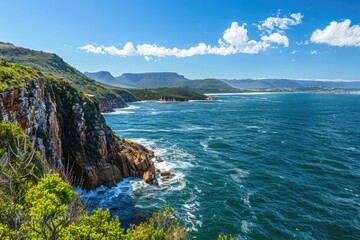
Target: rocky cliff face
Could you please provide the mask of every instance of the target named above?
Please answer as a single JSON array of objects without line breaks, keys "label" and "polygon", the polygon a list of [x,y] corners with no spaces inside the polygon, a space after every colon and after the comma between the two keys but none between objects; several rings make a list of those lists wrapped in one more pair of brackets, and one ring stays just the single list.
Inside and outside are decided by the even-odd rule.
[{"label": "rocky cliff face", "polygon": [[149,182],[155,183],[154,173],[155,169],[151,158],[153,153],[137,143],[118,138],[106,124],[104,119],[100,112],[99,106],[96,100],[79,92],[64,80],[48,79],[40,77],[36,79],[27,81],[25,87],[0,93],[0,117],[5,120],[20,125],[30,137],[46,161],[64,174],[71,173],[73,185],[80,185],[84,188],[91,189],[101,185],[112,186],[122,179],[129,176],[142,177]]},{"label": "rocky cliff face", "polygon": [[106,99],[101,99],[98,103],[99,108],[101,112],[113,112],[115,108],[123,108],[129,106],[125,103],[128,102],[134,102],[138,100],[132,94],[125,91],[119,91],[117,92],[122,98],[122,99],[112,94],[108,94],[106,97]]}]

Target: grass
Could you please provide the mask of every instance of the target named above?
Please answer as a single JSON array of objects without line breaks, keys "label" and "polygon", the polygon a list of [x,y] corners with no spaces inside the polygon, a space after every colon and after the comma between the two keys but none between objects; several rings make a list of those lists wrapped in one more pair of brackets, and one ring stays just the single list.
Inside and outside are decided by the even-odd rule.
[{"label": "grass", "polygon": [[37,71],[33,70],[32,68],[12,63],[8,63],[5,59],[1,59],[0,64],[0,91],[4,91],[11,90],[15,88],[19,88],[24,87],[27,81],[32,80],[38,77],[42,74]]}]

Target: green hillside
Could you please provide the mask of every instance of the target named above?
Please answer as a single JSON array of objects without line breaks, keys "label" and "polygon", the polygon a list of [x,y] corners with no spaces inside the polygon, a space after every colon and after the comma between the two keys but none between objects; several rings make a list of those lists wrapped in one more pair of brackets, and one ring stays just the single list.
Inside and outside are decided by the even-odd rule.
[{"label": "green hillside", "polygon": [[134,86],[138,88],[145,89],[153,89],[165,87],[176,87],[185,86],[189,80],[183,76],[176,73],[170,72],[151,72],[147,73],[125,73],[120,76],[115,78],[122,83]]},{"label": "green hillside", "polygon": [[19,64],[28,66],[32,68],[53,76],[62,77],[71,82],[73,86],[80,90],[95,96],[101,102],[110,99],[116,99],[124,105],[126,105],[123,97],[129,96],[131,98],[131,93],[123,89],[99,83],[87,77],[64,61],[57,54],[33,50],[15,46],[11,44],[0,42],[0,57],[5,59],[9,62],[14,62]]},{"label": "green hillside", "polygon": [[231,86],[228,84],[220,80],[216,79],[205,79],[201,80],[190,80],[187,84],[188,87],[193,90],[196,91],[203,93],[224,93],[239,92],[240,90]]},{"label": "green hillside", "polygon": [[[227,83],[223,81],[216,79],[208,79],[190,80],[179,74],[170,72],[152,72],[148,73],[124,73],[119,77],[115,77],[119,82],[125,84],[129,84],[136,87],[140,89],[154,89],[158,88],[181,87],[186,87],[197,92],[204,93],[209,93],[240,92],[237,88],[231,86]],[[102,81],[106,81],[105,77]]]}]

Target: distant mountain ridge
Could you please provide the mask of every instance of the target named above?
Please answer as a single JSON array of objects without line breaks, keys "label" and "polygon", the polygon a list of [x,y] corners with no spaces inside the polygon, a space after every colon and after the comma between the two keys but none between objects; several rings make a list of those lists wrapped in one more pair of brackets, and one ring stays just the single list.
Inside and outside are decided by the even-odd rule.
[{"label": "distant mountain ridge", "polygon": [[113,77],[110,72],[101,71],[92,73],[87,72],[83,73],[90,78],[105,84],[127,88],[150,89],[154,89],[168,87],[186,87],[194,91],[202,93],[214,93],[237,92],[241,92],[245,90],[268,89],[286,88],[293,89],[297,89],[311,87],[336,88],[351,89],[360,89],[360,81],[329,81],[281,79],[235,79],[231,80],[225,79],[203,79],[191,80],[175,72],[159,72],[137,73],[125,73],[118,77]]},{"label": "distant mountain ridge", "polygon": [[261,79],[257,80],[251,79],[242,79],[238,80],[222,80],[227,83],[233,87],[240,89],[261,89],[284,88],[295,88],[314,87],[337,88],[360,88],[360,81],[328,81],[306,80],[301,80],[279,79]]},{"label": "distant mountain ridge", "polygon": [[129,84],[126,84],[121,82],[114,77],[110,72],[106,71],[101,71],[97,72],[84,72],[84,75],[91,79],[95,80],[101,83],[114,86],[125,88],[135,88],[135,87]]},{"label": "distant mountain ridge", "polygon": [[227,83],[217,79],[212,79],[192,80],[188,79],[182,75],[174,72],[159,72],[137,73],[125,73],[118,77],[113,77],[110,72],[103,71],[91,73],[87,72],[83,73],[90,78],[103,83],[116,86],[129,86],[141,89],[173,88],[174,87],[186,87],[194,91],[201,93],[208,93],[231,92],[238,92],[239,90],[231,86]]},{"label": "distant mountain ridge", "polygon": [[175,87],[186,86],[189,80],[183,76],[173,72],[151,72],[147,73],[125,73],[120,76],[115,78],[121,83],[133,85],[139,88],[150,88],[171,87]]}]

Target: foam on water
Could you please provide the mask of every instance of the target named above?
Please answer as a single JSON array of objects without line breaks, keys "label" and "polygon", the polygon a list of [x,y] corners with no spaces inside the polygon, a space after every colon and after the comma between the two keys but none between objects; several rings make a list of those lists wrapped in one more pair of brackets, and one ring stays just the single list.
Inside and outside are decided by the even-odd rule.
[{"label": "foam on water", "polygon": [[129,105],[128,107],[124,108],[116,108],[115,107],[114,112],[104,113],[101,114],[106,115],[111,115],[128,114],[133,114],[136,112],[132,111],[128,111],[131,110],[137,109],[141,108],[139,106]]}]

